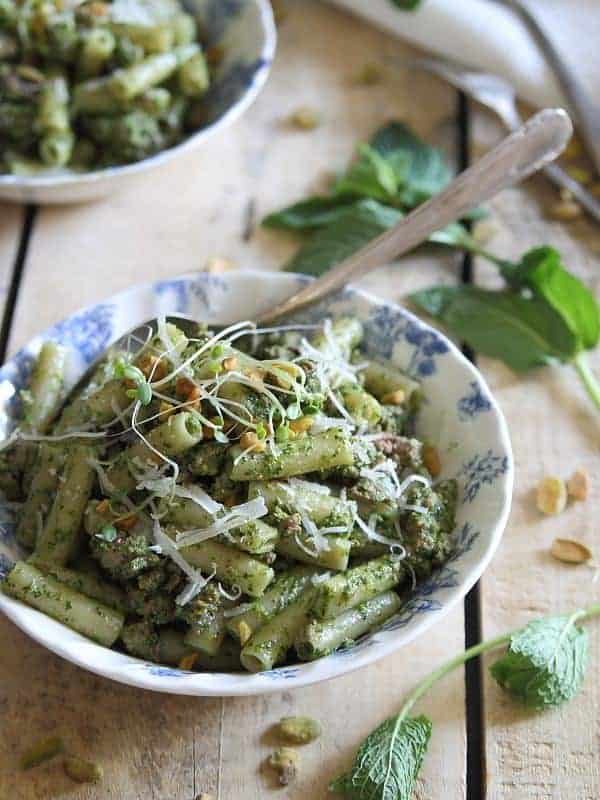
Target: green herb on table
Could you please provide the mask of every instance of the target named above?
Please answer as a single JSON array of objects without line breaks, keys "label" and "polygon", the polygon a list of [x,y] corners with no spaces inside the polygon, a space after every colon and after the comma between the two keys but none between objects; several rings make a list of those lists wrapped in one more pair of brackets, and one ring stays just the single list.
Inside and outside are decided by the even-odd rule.
[{"label": "green herb on table", "polygon": [[422,0],[390,0],[391,3],[401,9],[407,11],[412,11],[417,9],[421,5]]},{"label": "green herb on table", "polygon": [[437,286],[414,293],[410,298],[416,306],[444,324],[452,334],[467,342],[477,352],[501,360],[516,371],[525,371],[557,361],[573,365],[596,407],[600,410],[600,387],[586,362],[585,351],[595,348],[600,338],[600,311],[597,301],[587,287],[565,268],[557,251],[550,247],[540,247],[529,251],[517,263],[501,260],[484,251],[477,251],[497,265],[506,284],[502,290],[489,290],[468,286],[447,287]]},{"label": "green herb on table", "polygon": [[569,615],[535,620],[516,632],[500,636],[472,647],[447,662],[422,680],[407,698],[398,715],[389,718],[368,736],[359,749],[349,772],[332,782],[330,789],[351,800],[410,800],[425,755],[432,730],[432,724],[426,716],[413,717],[409,715],[417,701],[438,681],[469,660],[503,645],[509,645],[505,654],[494,663],[490,670],[492,677],[516,699],[529,708],[539,710],[557,706],[575,696],[581,687],[586,667],[588,642],[587,632],[575,623],[600,615],[600,603]]},{"label": "green herb on table", "polygon": [[[307,234],[307,239],[285,268],[318,276],[398,222],[404,214],[432,197],[447,185],[452,175],[441,151],[423,142],[406,126],[398,122],[391,122],[376,132],[369,143],[358,146],[357,158],[335,182],[329,195],[311,197],[267,216],[263,221],[263,226]],[[430,241],[476,252],[477,245],[463,225],[455,223],[432,235]],[[476,210],[470,217],[481,216]]]},{"label": "green herb on table", "polygon": [[[502,360],[516,371],[524,371],[557,361],[573,365],[595,405],[600,409],[600,387],[586,362],[585,351],[595,348],[600,338],[600,313],[596,299],[583,283],[565,268],[557,251],[547,245],[530,250],[515,264],[485,250],[459,221],[433,234],[429,241],[484,257],[498,267],[506,285],[500,292],[469,286],[438,286],[413,294],[411,298],[419,308],[444,323],[453,334],[470,345],[478,352]],[[262,221],[264,226],[306,234],[305,241],[285,267],[289,270],[319,276],[397,223],[403,215],[441,191],[451,179],[451,172],[439,150],[422,142],[403,123],[390,122],[375,133],[368,144],[359,146],[357,158],[334,184],[329,195],[312,197],[271,214]],[[476,210],[468,216],[475,218],[482,213]]]}]

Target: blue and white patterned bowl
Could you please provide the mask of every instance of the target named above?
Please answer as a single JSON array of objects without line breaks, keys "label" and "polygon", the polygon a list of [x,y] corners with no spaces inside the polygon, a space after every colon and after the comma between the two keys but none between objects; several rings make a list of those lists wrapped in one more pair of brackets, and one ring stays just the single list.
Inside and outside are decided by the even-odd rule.
[{"label": "blue and white patterned bowl", "polygon": [[[0,609],[30,636],[54,652],[87,669],[120,682],[158,691],[195,695],[250,695],[297,687],[332,678],[368,664],[402,647],[439,621],[464,596],[482,574],[498,546],[509,513],[513,480],[513,460],[506,424],[481,375],[450,341],[403,309],[351,288],[309,311],[310,320],[350,313],[365,321],[365,349],[370,356],[392,362],[422,381],[426,400],[416,425],[419,436],[440,445],[444,477],[456,477],[460,488],[455,553],[447,563],[411,595],[399,613],[379,631],[363,638],[351,647],[316,662],[283,667],[255,675],[193,673],[159,666],[101,647],[38,612],[0,593]],[[18,413],[18,391],[25,383],[36,353],[44,340],[53,339],[74,349],[73,379],[117,337],[137,323],[162,313],[183,312],[199,319],[223,323],[250,318],[291,294],[309,279],[299,275],[244,271],[221,277],[202,273],[135,287],[78,313],[38,336],[0,370],[0,428],[10,427],[12,417]],[[0,530],[0,575],[8,570],[18,551],[11,523],[2,523]],[[0,508],[4,520],[9,510]]]},{"label": "blue and white patterned bowl", "polygon": [[223,58],[207,97],[207,125],[175,146],[136,163],[82,173],[60,170],[44,176],[26,177],[0,174],[0,199],[21,203],[52,204],[79,202],[101,197],[122,186],[133,178],[171,160],[186,151],[200,147],[208,138],[237,119],[252,104],[266,81],[275,52],[276,33],[270,0],[181,0],[186,10],[200,21],[210,43],[219,45],[223,52]]}]

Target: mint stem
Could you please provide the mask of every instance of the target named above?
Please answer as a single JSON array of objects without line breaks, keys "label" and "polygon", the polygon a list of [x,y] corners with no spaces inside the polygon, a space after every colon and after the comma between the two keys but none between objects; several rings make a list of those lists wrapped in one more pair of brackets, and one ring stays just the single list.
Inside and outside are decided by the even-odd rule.
[{"label": "mint stem", "polygon": [[473,238],[469,236],[469,239],[463,240],[456,246],[473,255],[479,256],[490,262],[500,269],[503,275],[508,271],[515,268],[515,265],[511,262],[505,259],[498,257],[484,248],[479,246]]},{"label": "mint stem", "polygon": [[[443,664],[424,678],[408,696],[400,712],[400,720],[404,719],[415,704],[436,682],[444,677],[449,673],[469,660],[509,642],[513,636],[522,629],[518,629],[512,632],[507,633],[480,643],[471,647]],[[600,603],[588,607],[573,614],[573,622],[587,620],[600,615]]]},{"label": "mint stem", "polygon": [[572,362],[589,396],[598,410],[600,410],[600,386],[587,361],[585,354],[583,352],[578,354]]},{"label": "mint stem", "polygon": [[406,716],[412,707],[436,682],[444,677],[449,673],[469,660],[485,652],[496,648],[503,644],[508,643],[512,635],[509,633],[475,645],[464,651],[452,659],[444,663],[438,668],[428,675],[419,683],[408,697],[402,709],[401,713],[402,717]]},{"label": "mint stem", "polygon": [[592,618],[596,616],[600,615],[600,603],[589,606],[582,610],[581,616],[579,617],[579,621],[584,621]]}]

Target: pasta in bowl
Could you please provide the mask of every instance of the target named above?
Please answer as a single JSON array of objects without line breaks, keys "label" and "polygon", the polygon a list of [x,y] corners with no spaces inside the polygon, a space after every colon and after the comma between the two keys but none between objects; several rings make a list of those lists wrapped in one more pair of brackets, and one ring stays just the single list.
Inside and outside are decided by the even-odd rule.
[{"label": "pasta in bowl", "polygon": [[[477,371],[443,338],[404,311],[353,291],[278,329],[258,330],[250,323],[239,323],[215,335],[209,324],[219,319],[219,300],[230,319],[259,285],[256,275],[244,273],[226,279],[200,275],[132,290],[55,327],[2,370],[5,409],[16,415],[16,388],[22,389],[20,419],[6,443],[2,477],[6,512],[15,511],[5,550],[2,608],[35,638],[79,664],[113,678],[149,688],[193,694],[245,694],[318,681],[363,665],[408,641],[465,594],[493,554],[508,511],[512,476],[510,447],[502,419]],[[91,331],[99,318],[98,342],[78,353],[88,362],[124,329],[127,305],[147,316],[182,311],[200,322],[185,332],[166,322],[129,349],[109,352],[87,385],[58,414],[69,345],[82,341],[74,333],[82,323]],[[300,277],[278,274],[257,293],[256,311],[290,292]],[[17,370],[24,387],[14,385]]]},{"label": "pasta in bowl", "polygon": [[4,0],[0,12],[1,61],[0,66],[0,199],[22,203],[73,203],[100,197],[187,151],[199,148],[208,138],[240,116],[256,98],[266,80],[274,54],[276,34],[269,0],[185,0],[88,0],[80,2]]}]

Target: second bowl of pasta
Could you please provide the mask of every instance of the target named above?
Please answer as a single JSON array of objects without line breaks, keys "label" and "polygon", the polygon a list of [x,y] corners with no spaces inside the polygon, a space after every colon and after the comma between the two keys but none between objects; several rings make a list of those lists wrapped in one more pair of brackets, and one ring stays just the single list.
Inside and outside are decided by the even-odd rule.
[{"label": "second bowl of pasta", "polygon": [[188,150],[198,148],[211,136],[242,114],[253,102],[266,80],[275,51],[276,34],[269,0],[238,0],[226,3],[221,0],[118,0],[75,2],[22,3],[6,0],[0,18],[3,52],[0,68],[0,199],[22,203],[72,203],[100,197],[128,183],[135,176],[160,166]]}]

